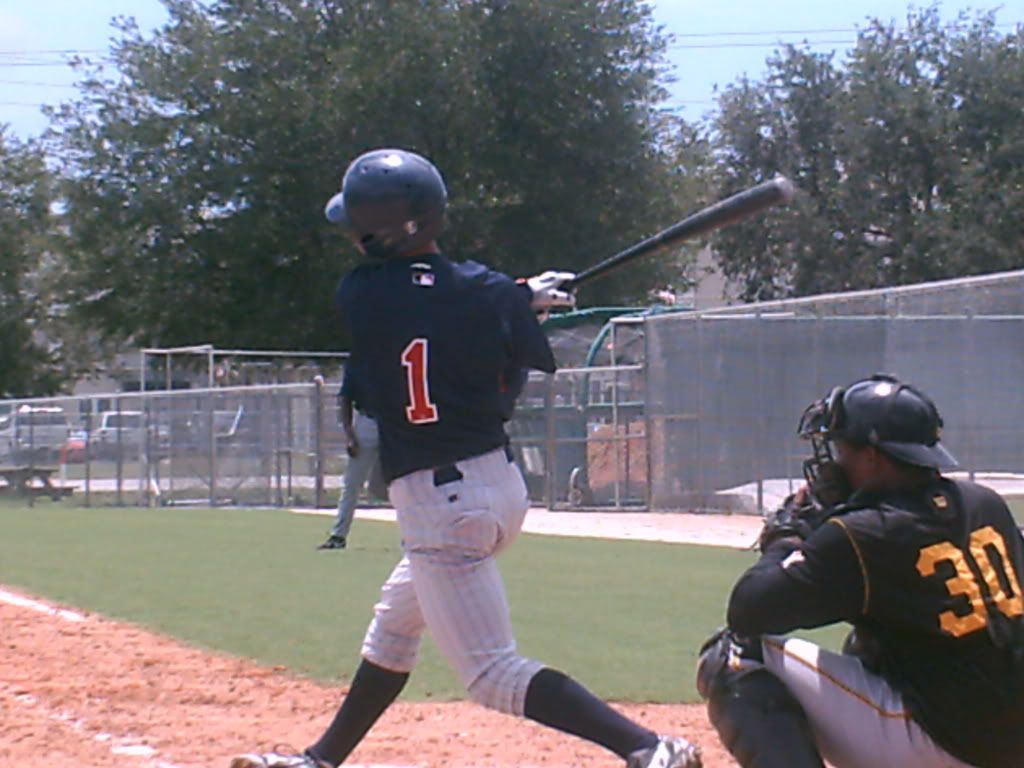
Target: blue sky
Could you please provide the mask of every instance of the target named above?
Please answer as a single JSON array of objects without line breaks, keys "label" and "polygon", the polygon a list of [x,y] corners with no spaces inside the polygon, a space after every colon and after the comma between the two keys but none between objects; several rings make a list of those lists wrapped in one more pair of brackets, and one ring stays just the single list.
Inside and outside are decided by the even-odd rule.
[{"label": "blue sky", "polygon": [[[765,59],[779,42],[816,41],[815,50],[845,49],[868,18],[904,20],[908,6],[905,0],[861,0],[849,4],[823,0],[734,0],[725,3],[712,0],[657,0],[653,3],[657,20],[678,37],[670,52],[675,77],[670,100],[687,118],[696,119],[713,108],[715,86],[723,87],[745,73],[756,79],[763,72]],[[37,53],[56,49],[105,50],[111,37],[110,18],[119,15],[134,16],[145,31],[164,22],[166,15],[159,0],[0,0],[0,122],[9,124],[14,134],[24,139],[41,132],[47,125],[37,106],[41,103],[55,103],[74,95],[73,76],[68,67],[47,65],[58,59],[54,55]],[[999,8],[997,22],[1008,26],[1024,22],[1024,0],[1007,0],[1001,5],[971,6],[945,3],[941,6],[944,17],[952,18],[966,8]]]}]

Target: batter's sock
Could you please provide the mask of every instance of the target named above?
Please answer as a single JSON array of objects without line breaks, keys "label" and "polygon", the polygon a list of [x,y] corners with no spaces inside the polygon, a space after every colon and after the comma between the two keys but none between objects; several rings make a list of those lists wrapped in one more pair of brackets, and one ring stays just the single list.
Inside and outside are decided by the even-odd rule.
[{"label": "batter's sock", "polygon": [[527,718],[561,731],[575,735],[603,746],[625,759],[634,751],[655,746],[659,737],[653,732],[626,718],[571,678],[556,670],[545,668],[538,672],[531,680],[526,693],[524,713]]},{"label": "batter's sock", "polygon": [[409,677],[409,673],[401,673],[388,670],[363,660],[354,675],[350,689],[334,719],[320,740],[306,751],[313,757],[336,766],[343,762],[355,748],[369,730],[400,693]]}]

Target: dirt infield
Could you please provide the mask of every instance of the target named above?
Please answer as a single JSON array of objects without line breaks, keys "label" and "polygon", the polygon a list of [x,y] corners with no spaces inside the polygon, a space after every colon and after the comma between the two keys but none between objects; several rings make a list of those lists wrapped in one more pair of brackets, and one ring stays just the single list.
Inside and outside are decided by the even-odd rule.
[{"label": "dirt infield", "polygon": [[[142,629],[93,615],[47,610],[47,604],[20,605],[0,601],[0,764],[8,768],[36,768],[40,763],[88,768],[225,768],[231,754],[288,743],[302,748],[316,737],[334,711],[342,691],[243,660],[195,649]],[[492,713],[470,703],[398,703],[389,711],[348,762],[355,764],[441,768],[621,766],[621,761],[599,749],[525,721]],[[659,731],[682,734],[703,745],[709,768],[734,765],[719,747],[700,706],[625,705],[621,708]],[[353,664],[353,657],[339,658],[339,669]]]}]

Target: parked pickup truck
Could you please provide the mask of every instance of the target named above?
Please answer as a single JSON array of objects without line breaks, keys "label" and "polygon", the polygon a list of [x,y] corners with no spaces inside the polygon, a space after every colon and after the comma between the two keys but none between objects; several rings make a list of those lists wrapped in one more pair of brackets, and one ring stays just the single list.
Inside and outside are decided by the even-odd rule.
[{"label": "parked pickup truck", "polygon": [[0,418],[0,460],[10,463],[17,463],[31,459],[55,459],[64,445],[71,431],[71,427],[65,411],[58,407],[36,407],[24,405]]}]

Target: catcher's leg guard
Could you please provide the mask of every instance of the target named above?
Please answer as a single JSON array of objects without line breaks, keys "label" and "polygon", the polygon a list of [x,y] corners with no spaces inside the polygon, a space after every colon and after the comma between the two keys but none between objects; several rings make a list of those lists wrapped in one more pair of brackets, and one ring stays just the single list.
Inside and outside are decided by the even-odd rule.
[{"label": "catcher's leg guard", "polygon": [[824,768],[803,708],[781,681],[761,666],[759,641],[745,644],[726,630],[718,633],[703,646],[698,664],[698,689],[707,702],[709,717],[726,749],[734,756],[743,768]]}]

